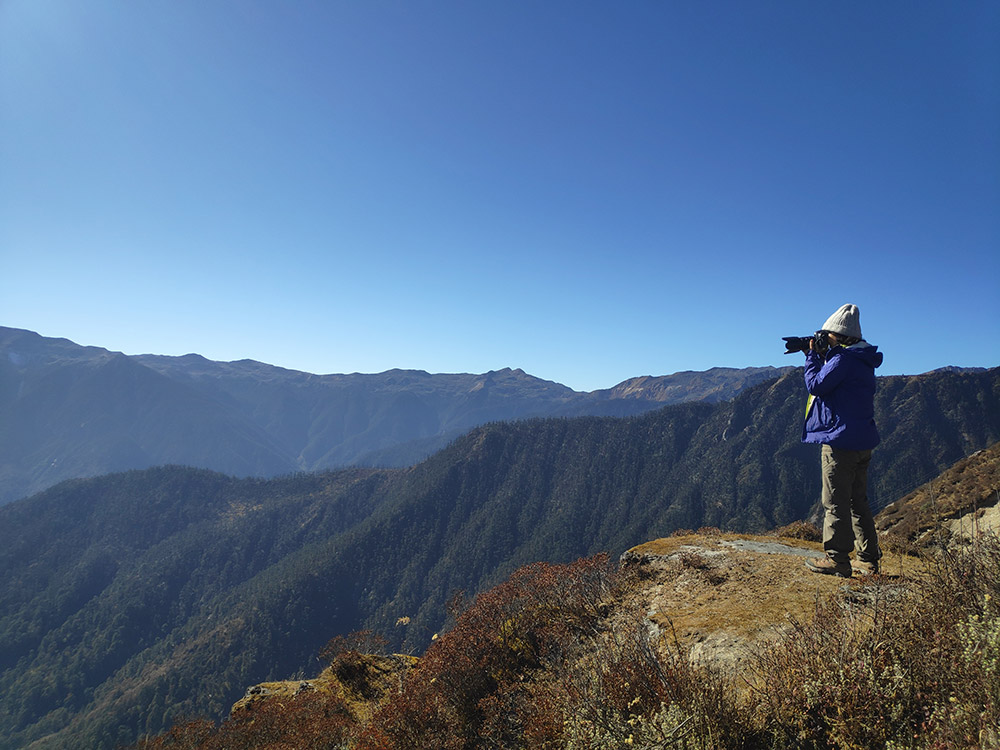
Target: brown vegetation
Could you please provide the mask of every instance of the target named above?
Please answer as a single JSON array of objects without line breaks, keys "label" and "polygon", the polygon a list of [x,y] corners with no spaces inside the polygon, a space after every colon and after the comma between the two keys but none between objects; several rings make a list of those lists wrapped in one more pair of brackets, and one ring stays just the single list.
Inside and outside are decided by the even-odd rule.
[{"label": "brown vegetation", "polygon": [[997,512],[1000,495],[1000,442],[958,461],[934,480],[923,485],[883,510],[877,519],[880,532],[901,541],[922,546],[939,545],[975,536],[976,532],[1000,529],[1000,516]]},{"label": "brown vegetation", "polygon": [[[619,567],[600,556],[565,565],[536,564],[520,569],[506,582],[477,597],[409,672],[396,672],[395,688],[372,690],[367,683],[378,671],[355,647],[373,639],[336,639],[324,653],[332,665],[324,673],[340,688],[301,690],[299,694],[261,700],[217,727],[201,721],[186,724],[134,747],[203,750],[257,748],[318,748],[364,750],[527,748],[578,750],[600,748],[844,748],[925,749],[1000,748],[1000,539],[987,535],[975,546],[900,564],[904,572],[849,581],[800,572],[802,556],[819,553],[816,543],[713,534],[676,537],[636,548]],[[709,632],[729,632],[730,651],[740,658],[718,659],[699,647]],[[694,619],[680,607],[685,590],[703,609],[700,641]],[[796,586],[781,588],[782,571]]]}]

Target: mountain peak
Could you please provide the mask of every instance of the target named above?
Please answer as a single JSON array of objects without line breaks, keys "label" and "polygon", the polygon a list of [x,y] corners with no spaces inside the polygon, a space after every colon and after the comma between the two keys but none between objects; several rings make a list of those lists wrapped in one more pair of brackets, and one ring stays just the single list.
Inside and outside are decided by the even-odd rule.
[{"label": "mountain peak", "polygon": [[658,402],[662,404],[692,401],[718,402],[727,400],[746,388],[766,380],[774,379],[793,371],[796,367],[754,367],[741,369],[722,367],[716,367],[703,371],[684,371],[665,376],[642,376],[629,379],[602,393],[613,399],[640,399]]}]

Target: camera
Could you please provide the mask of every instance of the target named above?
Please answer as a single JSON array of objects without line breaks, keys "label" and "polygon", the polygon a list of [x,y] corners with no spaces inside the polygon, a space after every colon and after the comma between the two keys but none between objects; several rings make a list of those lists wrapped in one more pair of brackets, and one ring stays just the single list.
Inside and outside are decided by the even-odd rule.
[{"label": "camera", "polygon": [[811,336],[801,337],[783,337],[786,348],[785,354],[793,353],[801,351],[808,351],[810,348],[810,340],[813,344],[812,349],[823,355],[829,348],[829,342],[826,331],[821,330],[816,332]]}]

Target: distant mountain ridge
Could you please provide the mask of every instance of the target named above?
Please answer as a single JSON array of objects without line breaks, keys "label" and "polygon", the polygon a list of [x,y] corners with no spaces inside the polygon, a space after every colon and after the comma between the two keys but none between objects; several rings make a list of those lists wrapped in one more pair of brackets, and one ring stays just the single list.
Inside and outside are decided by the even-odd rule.
[{"label": "distant mountain ridge", "polygon": [[267,477],[359,465],[396,467],[414,464],[472,428],[487,422],[550,416],[630,416],[684,401],[715,402],[731,398],[744,388],[778,376],[793,368],[724,368],[629,380],[613,388],[585,394],[512,368],[480,374],[434,374],[411,370],[392,370],[377,374],[316,375],[246,360],[218,363],[196,354],[174,357],[155,355],[130,356],[18,329],[0,327],[0,504],[37,492],[66,479],[169,464],[206,468],[235,476]]},{"label": "distant mountain ridge", "polygon": [[[819,498],[818,448],[800,443],[803,391],[800,371],[748,388],[728,402],[679,404],[630,418],[554,418],[494,423],[475,428],[430,458],[407,469],[355,469],[270,479],[234,479],[204,470],[164,467],[71,481],[0,509],[0,749],[112,749],[144,732],[158,732],[180,715],[224,714],[249,685],[313,668],[316,653],[331,636],[367,627],[418,653],[447,622],[448,601],[456,591],[479,592],[528,562],[565,562],[606,550],[616,554],[642,542],[705,526],[736,532],[767,530],[806,518]],[[958,460],[1000,441],[1000,367],[984,372],[882,378],[875,411],[884,438],[873,459],[872,496],[883,507]]]}]

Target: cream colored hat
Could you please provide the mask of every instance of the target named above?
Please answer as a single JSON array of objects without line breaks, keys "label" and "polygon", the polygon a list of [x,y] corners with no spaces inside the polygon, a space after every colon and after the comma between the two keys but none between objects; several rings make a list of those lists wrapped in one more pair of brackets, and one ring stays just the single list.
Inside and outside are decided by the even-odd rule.
[{"label": "cream colored hat", "polygon": [[859,308],[852,304],[845,304],[829,317],[820,329],[822,330],[853,338],[862,339]]}]

